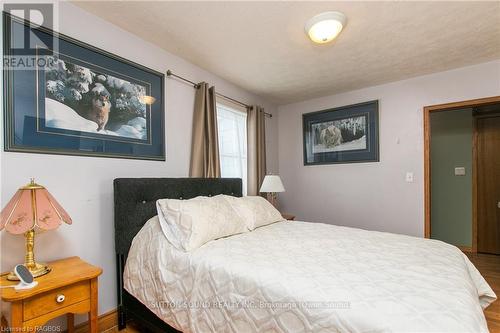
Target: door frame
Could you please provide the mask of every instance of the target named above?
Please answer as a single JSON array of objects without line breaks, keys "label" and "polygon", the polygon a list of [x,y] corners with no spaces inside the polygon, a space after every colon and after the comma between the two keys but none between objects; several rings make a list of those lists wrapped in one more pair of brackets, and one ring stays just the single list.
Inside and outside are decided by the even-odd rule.
[{"label": "door frame", "polygon": [[[424,238],[431,238],[431,170],[430,149],[431,139],[430,114],[434,112],[451,111],[471,107],[484,106],[484,105],[500,103],[500,96],[494,96],[490,97],[449,103],[426,106],[423,109],[424,148]],[[462,251],[477,252],[477,163],[477,138],[476,123],[474,119],[473,146],[473,161],[472,180],[473,178],[472,195],[472,247],[461,247]]]}]

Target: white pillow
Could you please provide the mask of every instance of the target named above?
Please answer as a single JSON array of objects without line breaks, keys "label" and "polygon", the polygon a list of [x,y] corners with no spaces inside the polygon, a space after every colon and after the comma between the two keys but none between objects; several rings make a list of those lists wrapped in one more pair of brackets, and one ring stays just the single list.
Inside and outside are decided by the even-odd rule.
[{"label": "white pillow", "polygon": [[181,235],[179,229],[175,223],[169,223],[166,218],[160,205],[160,200],[167,200],[165,199],[160,199],[156,201],[157,215],[160,223],[159,223],[163,233],[167,239],[174,247],[178,249],[183,249],[180,241]]},{"label": "white pillow", "polygon": [[245,222],[249,230],[252,230],[258,227],[285,220],[279,211],[268,201],[262,197],[258,196],[248,196],[239,198],[230,196],[224,196],[238,214]]},{"label": "white pillow", "polygon": [[189,200],[163,199],[157,200],[157,208],[160,224],[164,233],[167,238],[176,248],[188,251],[198,248],[209,241],[236,234],[242,233],[248,230],[245,223],[234,210],[226,199],[221,195],[211,197],[197,197]]}]

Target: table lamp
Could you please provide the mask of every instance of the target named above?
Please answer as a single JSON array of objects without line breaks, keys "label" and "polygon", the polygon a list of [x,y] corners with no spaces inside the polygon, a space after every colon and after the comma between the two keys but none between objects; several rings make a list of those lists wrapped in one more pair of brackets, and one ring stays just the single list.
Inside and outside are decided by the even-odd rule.
[{"label": "table lamp", "polygon": [[[24,265],[31,273],[35,278],[46,274],[50,272],[50,267],[44,264],[35,262],[34,253],[34,243],[35,231],[43,231],[56,229],[63,222],[70,224],[73,222],[67,213],[47,190],[43,186],[36,184],[32,178],[30,183],[18,189],[15,194],[5,207],[0,214],[0,231],[5,228],[5,230],[12,234],[24,234],[26,239],[26,252]],[[6,279],[10,280],[19,280],[15,274],[11,272]]]},{"label": "table lamp", "polygon": [[264,193],[268,192],[267,198],[270,203],[274,205],[273,206],[277,208],[277,192],[284,192],[285,190],[282,182],[279,176],[277,175],[266,175],[261,186],[260,191]]}]

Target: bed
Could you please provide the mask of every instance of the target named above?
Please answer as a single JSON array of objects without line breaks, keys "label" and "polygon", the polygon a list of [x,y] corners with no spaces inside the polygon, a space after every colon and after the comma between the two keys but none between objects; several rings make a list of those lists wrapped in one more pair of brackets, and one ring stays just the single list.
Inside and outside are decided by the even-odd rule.
[{"label": "bed", "polygon": [[439,241],[316,223],[284,221],[258,228],[253,231],[212,241],[191,252],[183,252],[172,247],[161,232],[154,202],[161,198],[190,198],[200,195],[211,196],[219,194],[241,196],[241,181],[237,179],[116,179],[115,184],[115,222],[118,281],[119,325],[122,329],[128,316],[153,331],[166,332],[179,330],[190,332],[387,332],[395,331],[487,332],[483,309],[496,299],[495,294],[464,254],[455,247]]}]

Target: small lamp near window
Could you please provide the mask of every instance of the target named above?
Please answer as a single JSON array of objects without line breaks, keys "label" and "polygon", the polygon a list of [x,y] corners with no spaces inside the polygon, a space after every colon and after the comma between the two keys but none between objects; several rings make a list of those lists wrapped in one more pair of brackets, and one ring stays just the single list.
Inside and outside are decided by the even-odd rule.
[{"label": "small lamp near window", "polygon": [[278,192],[282,192],[286,191],[281,180],[279,176],[277,175],[266,175],[261,186],[260,191],[260,192],[265,193],[267,193],[267,198],[270,203],[274,205],[273,206],[277,208],[278,203],[277,200],[277,194]]},{"label": "small lamp near window", "polygon": [[[12,198],[1,212],[0,217],[0,231],[5,228],[10,234],[24,234],[26,241],[26,252],[24,265],[31,273],[35,277],[41,276],[50,272],[50,267],[44,264],[35,262],[34,249],[34,245],[35,231],[46,231],[56,229],[63,222],[70,224],[73,222],[67,213],[49,192],[42,186],[36,183],[32,179],[30,183],[18,189]],[[20,280],[14,273],[10,273],[7,278],[9,280]]]}]

